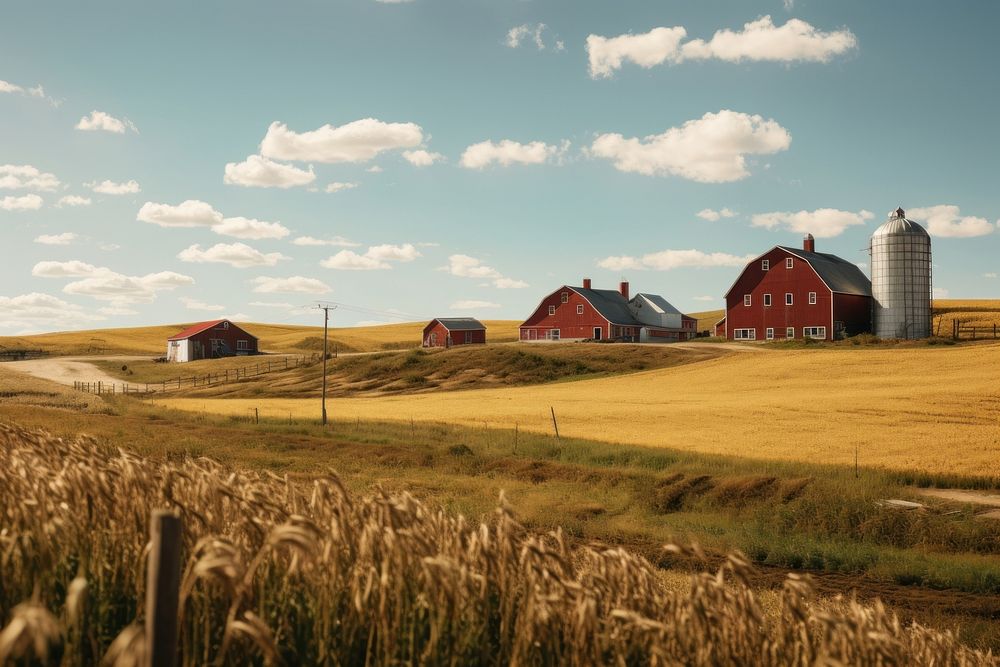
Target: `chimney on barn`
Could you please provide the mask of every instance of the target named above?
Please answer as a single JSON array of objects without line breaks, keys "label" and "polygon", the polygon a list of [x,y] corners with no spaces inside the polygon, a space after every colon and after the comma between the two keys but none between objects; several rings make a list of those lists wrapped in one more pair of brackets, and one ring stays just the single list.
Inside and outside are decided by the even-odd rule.
[{"label": "chimney on barn", "polygon": [[629,299],[629,283],[626,281],[622,281],[620,284],[619,290],[621,294],[627,302]]},{"label": "chimney on barn", "polygon": [[583,288],[586,289],[592,289],[592,283],[590,278],[583,278]]},{"label": "chimney on barn", "polygon": [[803,242],[803,250],[806,252],[815,252],[815,240],[812,234],[807,233],[804,237]]}]

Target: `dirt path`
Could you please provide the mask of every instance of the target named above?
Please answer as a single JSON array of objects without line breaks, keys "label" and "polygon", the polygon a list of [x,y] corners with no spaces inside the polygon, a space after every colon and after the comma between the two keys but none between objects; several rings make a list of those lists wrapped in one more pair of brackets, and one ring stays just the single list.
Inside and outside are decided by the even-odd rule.
[{"label": "dirt path", "polygon": [[977,513],[979,517],[995,519],[1000,519],[1000,495],[987,493],[980,491],[974,491],[954,489],[918,489],[917,492],[923,495],[939,498],[956,502],[965,503],[993,508],[983,512]]},{"label": "dirt path", "polygon": [[[109,375],[88,361],[86,357],[56,357],[13,362],[6,362],[5,367],[40,378],[57,382],[62,384],[71,385],[76,381],[87,382],[101,382],[111,384],[123,382],[119,379]],[[102,360],[109,359],[127,361],[147,358],[130,356],[102,356]]]}]

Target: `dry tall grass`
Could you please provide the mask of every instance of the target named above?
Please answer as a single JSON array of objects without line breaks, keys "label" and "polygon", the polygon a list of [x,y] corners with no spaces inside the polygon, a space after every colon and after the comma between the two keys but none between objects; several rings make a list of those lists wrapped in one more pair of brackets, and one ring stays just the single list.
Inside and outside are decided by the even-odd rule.
[{"label": "dry tall grass", "polygon": [[[427,507],[406,494],[351,497],[332,472],[303,485],[272,475],[229,471],[208,460],[157,463],[83,439],[71,442],[0,425],[0,611],[6,624],[0,633],[0,664],[32,658],[54,665],[135,664],[143,650],[143,571],[148,516],[155,507],[174,507],[185,523],[180,642],[184,665],[217,664],[623,664],[778,664],[994,665],[994,657],[962,647],[951,632],[902,625],[885,608],[849,602],[816,604],[807,579],[789,578],[782,589],[779,609],[767,612],[747,583],[751,567],[741,555],[731,555],[716,573],[695,575],[686,591],[671,590],[648,562],[621,549],[590,546],[572,549],[560,531],[538,536],[522,528],[502,500],[493,520],[480,525]],[[688,558],[700,556],[698,549],[667,548]]]}]

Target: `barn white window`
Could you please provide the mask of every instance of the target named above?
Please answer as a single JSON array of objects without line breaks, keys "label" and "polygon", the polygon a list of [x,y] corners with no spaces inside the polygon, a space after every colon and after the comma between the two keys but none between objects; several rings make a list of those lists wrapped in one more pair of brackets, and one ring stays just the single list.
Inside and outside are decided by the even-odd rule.
[{"label": "barn white window", "polygon": [[551,317],[551,315],[555,315],[556,310],[556,306],[552,305],[551,304],[548,308],[548,313]]},{"label": "barn white window", "polygon": [[752,300],[752,299],[750,294],[745,294],[744,297],[744,306],[748,306],[747,307],[751,306]]},{"label": "barn white window", "polygon": [[560,329],[551,329],[546,331],[546,338],[550,340],[560,340]]},{"label": "barn white window", "polygon": [[584,314],[584,305],[582,304],[578,304],[577,307],[577,314],[580,315]]},{"label": "barn white window", "polygon": [[564,303],[568,303],[569,299],[569,295],[568,292],[562,292],[561,295],[561,302]]},{"label": "barn white window", "polygon": [[820,327],[803,327],[803,337],[822,339],[826,339],[826,326]]},{"label": "barn white window", "polygon": [[774,335],[774,329],[772,328],[766,328],[766,333],[765,338],[768,340],[773,340],[775,336]]},{"label": "barn white window", "polygon": [[765,259],[761,261],[761,267],[762,271],[768,271],[769,269],[769,260]]},{"label": "barn white window", "polygon": [[794,261],[792,257],[788,257],[787,259],[786,257],[786,269],[792,269],[794,265]]},{"label": "barn white window", "polygon": [[249,340],[237,340],[237,351],[249,351],[250,349]]},{"label": "barn white window", "polygon": [[785,296],[785,304],[788,305],[793,305],[793,294],[791,293],[786,293]]},{"label": "barn white window", "polygon": [[734,340],[756,340],[756,329],[752,328],[740,328],[734,330]]},{"label": "barn white window", "polygon": [[809,292],[808,297],[808,303],[811,305],[816,305],[817,303],[817,293],[815,292]]},{"label": "barn white window", "polygon": [[772,304],[772,295],[769,293],[765,293],[763,296],[763,304],[765,307],[773,305]]},{"label": "barn white window", "polygon": [[795,332],[793,327],[787,327],[786,330],[786,338],[790,339],[794,339],[795,337]]}]

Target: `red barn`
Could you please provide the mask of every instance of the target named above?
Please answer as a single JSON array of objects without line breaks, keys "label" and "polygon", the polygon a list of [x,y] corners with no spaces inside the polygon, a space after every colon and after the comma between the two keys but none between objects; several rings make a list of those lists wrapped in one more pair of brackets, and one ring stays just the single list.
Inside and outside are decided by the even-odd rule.
[{"label": "red barn", "polygon": [[729,340],[762,340],[804,338],[831,340],[871,331],[871,283],[857,265],[834,255],[816,252],[813,235],[806,235],[802,250],[778,245],[750,262],[726,294],[725,334]]},{"label": "red barn", "polygon": [[242,355],[253,355],[259,353],[257,338],[228,320],[214,320],[193,325],[173,336],[168,338],[166,359],[171,362],[184,362],[203,359]]},{"label": "red barn", "polygon": [[687,339],[696,336],[697,320],[682,314],[662,297],[654,294],[640,293],[630,300],[628,282],[621,282],[618,290],[593,289],[589,278],[584,278],[582,287],[564,286],[545,297],[533,313],[520,327],[520,340],[525,341],[550,340],[601,340],[610,339],[631,342],[667,342]]},{"label": "red barn", "polygon": [[474,344],[486,344],[486,327],[476,319],[470,318],[438,318],[431,321],[423,330],[423,347],[450,347],[455,345]]}]

